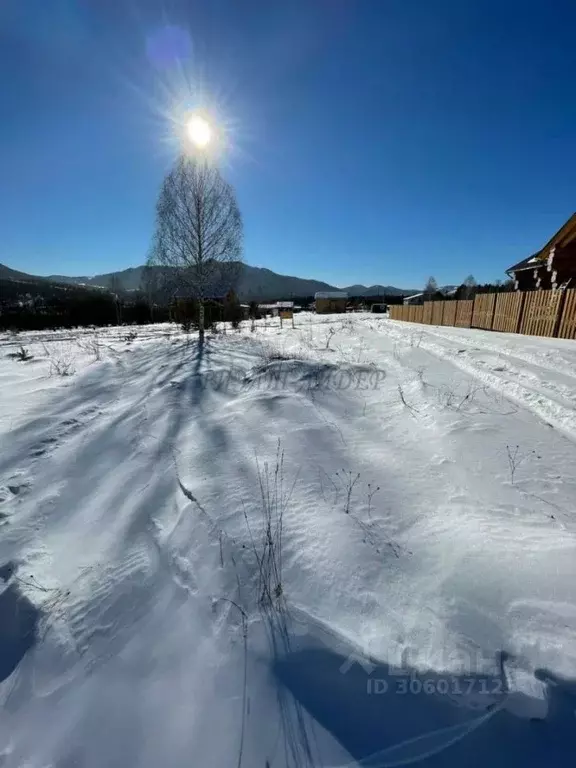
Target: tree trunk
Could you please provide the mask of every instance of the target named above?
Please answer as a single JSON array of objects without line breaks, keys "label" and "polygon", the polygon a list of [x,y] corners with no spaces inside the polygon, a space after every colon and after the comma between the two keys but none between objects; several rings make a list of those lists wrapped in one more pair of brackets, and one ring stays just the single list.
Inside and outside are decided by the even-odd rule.
[{"label": "tree trunk", "polygon": [[205,329],[205,318],[204,305],[203,300],[199,300],[199,320],[198,324],[199,330],[199,343],[202,344],[204,343]]}]

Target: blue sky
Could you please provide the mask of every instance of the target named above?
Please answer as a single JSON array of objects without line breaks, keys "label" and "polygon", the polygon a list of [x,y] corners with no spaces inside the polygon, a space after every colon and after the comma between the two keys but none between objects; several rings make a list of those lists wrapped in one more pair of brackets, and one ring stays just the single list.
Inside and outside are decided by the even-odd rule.
[{"label": "blue sky", "polygon": [[37,274],[94,274],[142,264],[149,244],[158,187],[176,152],[169,118],[176,100],[209,102],[229,128],[232,147],[224,162],[224,173],[235,186],[245,220],[245,261],[288,274],[323,279],[334,284],[379,283],[418,288],[431,273],[441,283],[459,282],[471,272],[480,281],[504,278],[503,269],[539,248],[576,209],[576,4],[571,0],[347,0],[114,0],[2,0],[0,7],[0,263]]}]

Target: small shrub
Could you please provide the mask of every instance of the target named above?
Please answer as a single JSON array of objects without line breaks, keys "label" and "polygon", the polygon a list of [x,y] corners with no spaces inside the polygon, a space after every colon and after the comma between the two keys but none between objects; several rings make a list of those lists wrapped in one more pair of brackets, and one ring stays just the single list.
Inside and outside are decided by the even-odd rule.
[{"label": "small shrub", "polygon": [[345,499],[344,512],[348,515],[350,512],[352,495],[356,484],[360,479],[360,473],[355,474],[351,471],[347,471],[343,469],[335,473],[337,482],[345,493]]},{"label": "small shrub", "polygon": [[294,359],[280,350],[268,344],[260,343],[258,350],[259,363],[255,367],[255,372],[263,372],[273,363],[280,361],[286,361]]},{"label": "small shrub", "polygon": [[76,372],[74,361],[70,359],[62,358],[53,358],[50,362],[50,375],[56,375],[64,377],[71,376]]},{"label": "small shrub", "polygon": [[32,360],[34,356],[30,354],[28,349],[21,345],[18,351],[12,354],[11,356],[22,362]]},{"label": "small shrub", "polygon": [[281,610],[284,591],[282,576],[284,516],[288,509],[297,479],[296,477],[291,487],[286,487],[284,473],[284,453],[279,440],[277,448],[275,465],[271,466],[266,462],[263,469],[257,461],[257,471],[260,495],[263,526],[258,539],[253,536],[246,510],[244,510],[245,521],[250,537],[252,550],[256,558],[258,567],[258,601],[261,606]]},{"label": "small shrub", "polygon": [[326,340],[325,349],[330,349],[330,343],[332,339],[336,332],[336,328],[329,328],[327,333],[326,336]]},{"label": "small shrub", "polygon": [[44,351],[50,363],[49,373],[50,377],[56,375],[64,377],[73,375],[76,371],[75,365],[76,359],[72,352],[72,348],[68,345],[57,345],[50,349],[44,344]]},{"label": "small shrub", "polygon": [[78,338],[77,344],[82,350],[93,357],[95,361],[100,361],[102,357],[101,350],[101,344],[98,335],[95,331],[91,336],[82,340]]}]

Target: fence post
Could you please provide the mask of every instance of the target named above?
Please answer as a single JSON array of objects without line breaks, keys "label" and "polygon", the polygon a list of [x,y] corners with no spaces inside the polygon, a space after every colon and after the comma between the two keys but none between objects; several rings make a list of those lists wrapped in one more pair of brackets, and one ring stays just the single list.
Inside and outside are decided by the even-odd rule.
[{"label": "fence post", "polygon": [[564,307],[566,300],[566,290],[562,290],[562,293],[558,305],[557,313],[554,325],[552,331],[552,337],[558,337],[558,333],[563,313]]},{"label": "fence post", "polygon": [[494,294],[494,298],[492,310],[491,314],[489,330],[493,330],[493,326],[497,299],[499,294],[497,292]]},{"label": "fence post", "polygon": [[525,306],[526,292],[520,292],[521,294],[520,306],[516,328],[514,332],[519,333],[522,326],[523,317],[524,311]]}]

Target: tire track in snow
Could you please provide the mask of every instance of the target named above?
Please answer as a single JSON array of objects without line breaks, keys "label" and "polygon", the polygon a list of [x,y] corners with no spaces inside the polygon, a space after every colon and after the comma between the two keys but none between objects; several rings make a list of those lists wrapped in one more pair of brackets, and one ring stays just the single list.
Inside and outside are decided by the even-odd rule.
[{"label": "tire track in snow", "polygon": [[[432,342],[423,335],[418,347],[428,352],[438,359],[445,361],[462,371],[469,374],[506,398],[536,415],[550,426],[556,427],[564,433],[572,440],[576,441],[576,410],[564,406],[547,395],[526,384],[520,384],[474,364],[470,357],[461,359],[457,352],[452,352],[439,344]],[[406,338],[402,332],[398,333],[387,326],[385,330],[388,335],[401,340]]]},{"label": "tire track in snow", "polygon": [[[440,332],[434,327],[425,326],[424,330],[426,334],[434,336],[439,339],[461,346],[465,344],[471,344],[478,349],[498,355],[504,355],[506,358],[516,360],[523,364],[539,368],[545,371],[565,376],[576,381],[576,370],[569,365],[558,365],[549,359],[550,352],[531,355],[530,353],[524,354],[518,347],[493,344],[476,335],[468,339],[461,335],[444,331]],[[513,336],[532,340],[546,338],[544,337],[529,337],[518,334]],[[482,329],[461,329],[465,331],[470,330],[482,333]],[[546,357],[544,362],[541,357]]]},{"label": "tire track in snow", "polygon": [[[495,356],[498,361],[498,367],[492,367],[493,371],[507,373],[523,383],[528,389],[539,389],[550,391],[550,399],[555,400],[559,398],[576,408],[576,378],[572,373],[559,368],[543,365],[539,360],[517,355],[505,348],[500,348],[480,342],[474,338],[472,347],[461,348],[465,345],[465,340],[427,331],[427,333],[443,341],[456,349],[458,355],[462,355],[474,359],[474,352],[487,352],[486,357]],[[549,379],[549,373],[570,381],[568,385]],[[478,365],[491,364],[482,360],[478,360]],[[542,374],[548,377],[543,379]]]}]

